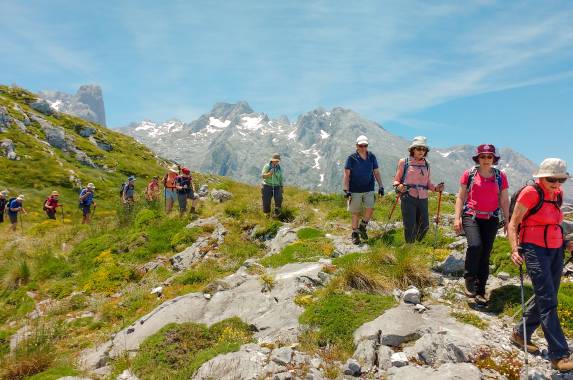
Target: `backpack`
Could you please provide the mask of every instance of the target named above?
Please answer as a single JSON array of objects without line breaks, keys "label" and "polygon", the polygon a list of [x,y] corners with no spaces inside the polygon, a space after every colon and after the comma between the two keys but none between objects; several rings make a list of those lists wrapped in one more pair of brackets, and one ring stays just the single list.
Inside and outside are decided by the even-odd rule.
[{"label": "backpack", "polygon": [[[499,206],[503,183],[501,172],[498,168],[494,167],[493,168],[495,178],[498,188],[498,206]],[[479,166],[477,165],[470,170],[467,183],[466,188],[467,195],[471,192],[473,186],[475,175],[477,174]],[[499,216],[500,218],[500,225],[504,223],[506,218],[502,215],[500,216],[500,211],[499,207],[493,214]],[[465,213],[469,208],[467,205],[467,197],[466,198],[466,202],[463,208]]]},{"label": "backpack", "polygon": [[46,207],[46,203],[51,199],[49,198],[48,198],[44,201],[43,206],[43,211],[49,211],[50,209]]},{"label": "backpack", "polygon": [[12,202],[16,200],[18,198],[14,197],[11,197],[13,198],[10,198],[6,204],[5,209],[7,212],[11,212],[10,209],[11,206],[10,206]]},{"label": "backpack", "polygon": [[[401,184],[405,184],[404,183],[406,177],[407,171],[410,165],[410,157],[406,157],[404,162],[404,166],[402,175],[400,181]],[[425,163],[424,165],[427,171],[429,171],[429,165],[428,161],[424,159]],[[411,165],[418,167],[422,165]]]},{"label": "backpack", "polygon": [[122,183],[120,188],[119,195],[121,199],[123,196],[124,191],[127,186],[127,183]]},{"label": "backpack", "polygon": [[[522,191],[528,186],[532,186],[537,192],[539,199],[536,205],[528,211],[522,220],[522,222],[531,216],[537,213],[542,207],[544,203],[550,203],[560,210],[561,206],[563,202],[562,193],[559,193],[556,201],[548,201],[544,199],[544,193],[541,187],[538,183],[534,182],[532,183],[528,183],[515,192],[511,197],[509,209],[509,220],[511,220],[515,206],[517,202],[517,199]],[[520,227],[518,226],[518,232]]]}]

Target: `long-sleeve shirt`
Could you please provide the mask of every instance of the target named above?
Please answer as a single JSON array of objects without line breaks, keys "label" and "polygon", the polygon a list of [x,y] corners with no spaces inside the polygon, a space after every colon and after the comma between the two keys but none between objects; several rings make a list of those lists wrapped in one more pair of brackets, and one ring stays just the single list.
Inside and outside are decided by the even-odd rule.
[{"label": "long-sleeve shirt", "polygon": [[[435,191],[435,186],[430,179],[430,170],[425,159],[416,160],[412,157],[409,157],[409,163],[403,184],[410,187],[408,191],[410,195],[415,198],[425,199],[428,198],[428,190]],[[404,172],[405,158],[399,160],[398,165],[394,179],[394,187],[400,184]]]}]

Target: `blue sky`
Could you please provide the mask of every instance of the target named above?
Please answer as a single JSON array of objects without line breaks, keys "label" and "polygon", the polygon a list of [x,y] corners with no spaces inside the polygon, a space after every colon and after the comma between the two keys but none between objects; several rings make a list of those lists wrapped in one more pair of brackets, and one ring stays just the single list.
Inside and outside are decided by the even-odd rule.
[{"label": "blue sky", "polygon": [[103,87],[108,124],[114,127],[145,119],[161,121],[176,117],[187,122],[208,111],[215,102],[247,100],[254,109],[276,117],[284,113],[292,118],[319,106],[351,108],[406,139],[423,133],[434,146],[487,142],[515,148],[536,161],[550,155],[567,159],[573,167],[573,121],[573,2],[569,1],[348,1],[108,1],[28,1],[0,0],[0,83],[16,84],[32,90],[60,90],[72,93],[83,83],[98,83]]}]

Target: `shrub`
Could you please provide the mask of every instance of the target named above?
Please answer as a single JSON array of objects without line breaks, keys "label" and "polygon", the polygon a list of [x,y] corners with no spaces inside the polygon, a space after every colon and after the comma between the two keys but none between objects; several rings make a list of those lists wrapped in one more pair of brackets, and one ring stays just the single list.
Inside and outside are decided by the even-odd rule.
[{"label": "shrub", "polygon": [[134,223],[135,227],[139,228],[144,227],[154,220],[158,218],[159,216],[158,212],[154,210],[148,209],[141,209],[137,214],[135,218]]},{"label": "shrub", "polygon": [[297,237],[302,240],[314,239],[320,237],[324,237],[325,233],[320,230],[314,228],[307,227],[300,229],[297,233]]},{"label": "shrub", "polygon": [[175,233],[171,239],[171,246],[175,251],[179,251],[184,249],[194,243],[197,239],[201,232],[201,229],[197,227],[193,228],[182,228],[179,232]]},{"label": "shrub", "polygon": [[333,253],[334,247],[329,239],[325,238],[320,238],[312,240],[304,240],[296,242],[287,246],[279,253],[262,259],[260,263],[265,266],[276,268],[294,262],[304,262],[317,261],[321,258],[328,257]]},{"label": "shrub", "polygon": [[30,279],[31,274],[30,269],[26,260],[21,260],[13,265],[12,267],[4,277],[4,287],[10,289],[16,289],[28,283]]},{"label": "shrub", "polygon": [[274,220],[269,222],[264,226],[257,226],[253,234],[252,235],[253,239],[262,240],[269,240],[276,236],[277,232],[282,225],[282,223]]}]

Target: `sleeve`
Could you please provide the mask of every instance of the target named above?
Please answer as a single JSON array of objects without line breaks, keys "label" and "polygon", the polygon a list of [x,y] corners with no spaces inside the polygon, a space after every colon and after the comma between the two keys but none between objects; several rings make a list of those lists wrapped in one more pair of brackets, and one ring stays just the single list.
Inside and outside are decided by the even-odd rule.
[{"label": "sleeve", "polygon": [[460,178],[460,185],[466,185],[468,184],[469,176],[469,170],[465,170],[461,177]]},{"label": "sleeve", "polygon": [[344,169],[346,169],[351,170],[352,168],[352,164],[351,160],[352,160],[351,156],[348,156],[345,164]]},{"label": "sleeve", "polygon": [[427,170],[428,175],[428,179],[427,184],[428,189],[432,191],[435,191],[436,187],[431,181],[431,169],[428,165],[428,172]]},{"label": "sleeve", "polygon": [[508,189],[509,188],[508,181],[506,174],[504,172],[500,172],[502,181],[502,190]]},{"label": "sleeve", "polygon": [[264,165],[262,171],[261,170],[261,175],[262,175],[268,172],[270,168],[270,166],[268,163]]},{"label": "sleeve", "polygon": [[405,164],[405,160],[403,158],[399,160],[398,163],[395,176],[394,179],[393,185],[395,186],[399,185],[403,174]]},{"label": "sleeve", "polygon": [[519,203],[526,207],[528,210],[532,208],[537,204],[539,200],[539,196],[536,191],[534,187],[530,186],[526,186],[521,192],[517,198],[516,203]]},{"label": "sleeve", "polygon": [[372,155],[372,160],[373,166],[373,170],[375,170],[379,168],[376,156],[373,153]]}]

